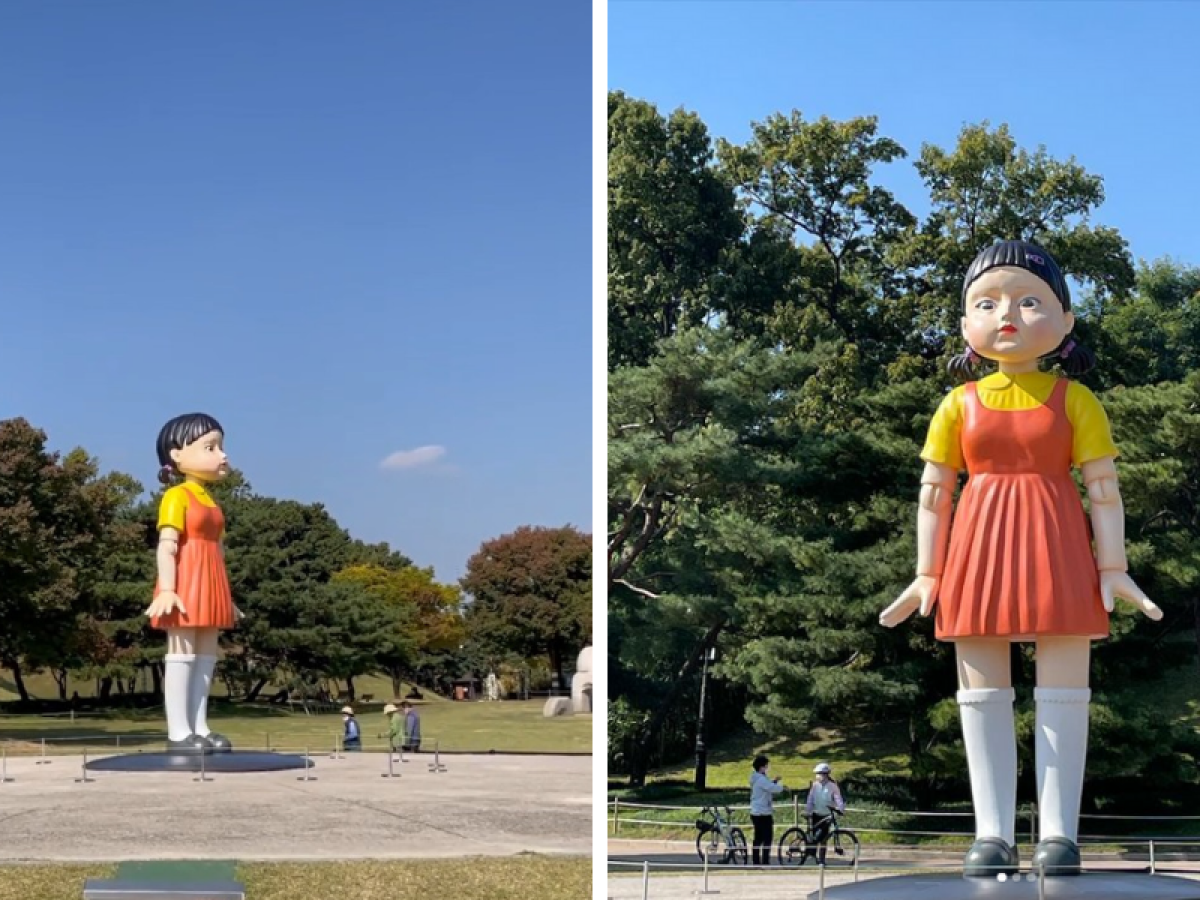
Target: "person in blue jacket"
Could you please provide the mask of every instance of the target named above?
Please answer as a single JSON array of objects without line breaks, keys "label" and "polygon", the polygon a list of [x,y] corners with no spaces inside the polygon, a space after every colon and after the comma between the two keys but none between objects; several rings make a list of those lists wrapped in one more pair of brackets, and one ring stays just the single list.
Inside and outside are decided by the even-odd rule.
[{"label": "person in blue jacket", "polygon": [[361,751],[361,732],[352,707],[347,706],[342,708],[344,726],[343,749],[347,751]]}]

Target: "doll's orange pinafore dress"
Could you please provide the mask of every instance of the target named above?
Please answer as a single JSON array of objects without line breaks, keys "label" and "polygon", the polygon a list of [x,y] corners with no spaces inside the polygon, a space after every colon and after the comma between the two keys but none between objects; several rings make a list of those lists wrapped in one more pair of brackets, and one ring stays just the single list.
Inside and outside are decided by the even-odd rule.
[{"label": "doll's orange pinafore dress", "polygon": [[936,637],[945,640],[979,637],[1032,641],[1043,636],[1077,636],[1098,639],[1108,636],[1108,616],[1103,607],[1089,527],[1077,487],[1070,473],[1074,431],[1066,411],[1067,379],[1059,379],[1046,403],[1028,410],[991,410],[980,403],[974,382],[965,385],[961,446],[969,477],[954,514],[948,557],[939,586],[936,610]]},{"label": "doll's orange pinafore dress", "polygon": [[[219,507],[203,504],[188,489],[182,488],[187,500],[183,531],[180,535],[176,559],[176,591],[186,612],[174,611],[168,615],[151,617],[150,626],[157,629],[194,628],[210,628],[231,629],[236,625],[230,586],[220,544],[224,528],[224,517]],[[162,590],[156,585],[155,596]]]}]

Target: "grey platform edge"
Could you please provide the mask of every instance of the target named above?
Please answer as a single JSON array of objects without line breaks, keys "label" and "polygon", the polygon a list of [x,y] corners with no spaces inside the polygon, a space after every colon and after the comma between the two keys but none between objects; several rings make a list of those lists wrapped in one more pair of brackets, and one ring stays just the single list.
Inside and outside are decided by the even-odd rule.
[{"label": "grey platform edge", "polygon": [[[1030,881],[1027,872],[1018,879],[965,878],[954,874],[899,875],[825,887],[825,900],[985,900],[1038,900],[1037,879]],[[1200,900],[1200,882],[1182,878],[1138,872],[1096,871],[1076,876],[1047,877],[1046,884],[1046,900]],[[814,891],[807,895],[808,900],[817,900],[820,892]]]},{"label": "grey platform edge", "polygon": [[191,882],[167,881],[148,881],[121,879],[89,879],[85,882],[83,900],[245,900],[244,886],[240,883],[227,881]]}]

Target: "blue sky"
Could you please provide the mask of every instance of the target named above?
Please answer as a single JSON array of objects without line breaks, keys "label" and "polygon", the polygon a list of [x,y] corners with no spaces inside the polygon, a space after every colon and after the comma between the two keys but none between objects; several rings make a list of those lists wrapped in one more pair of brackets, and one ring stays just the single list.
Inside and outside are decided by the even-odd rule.
[{"label": "blue sky", "polygon": [[[323,503],[357,538],[388,541],[445,580],[457,579],[480,542],[523,525],[591,524],[591,20],[587,4],[234,2],[184,3],[64,1],[0,4],[0,297],[0,417],[23,416],[47,431],[56,450],[78,445],[149,484],[155,475],[154,439],[163,421],[183,411],[209,411],[224,424],[231,460],[262,494]],[[384,470],[381,460],[423,447],[445,448],[442,457],[411,468]]]},{"label": "blue sky", "polygon": [[877,170],[880,180],[918,215],[928,210],[912,162],[925,141],[951,148],[963,123],[1008,123],[1018,144],[1031,150],[1042,143],[1055,158],[1073,157],[1090,172],[1104,177],[1106,201],[1093,220],[1119,229],[1136,259],[1169,256],[1200,266],[1194,220],[1200,204],[1200,182],[1195,176],[1200,120],[1194,113],[1200,64],[1194,37],[1200,30],[1200,4],[1184,2],[884,2],[615,2],[608,6],[608,86],[655,103],[663,114],[683,105],[701,116],[713,135],[744,142],[754,121],[796,108],[808,118],[878,115],[881,132],[907,148],[910,158]]}]

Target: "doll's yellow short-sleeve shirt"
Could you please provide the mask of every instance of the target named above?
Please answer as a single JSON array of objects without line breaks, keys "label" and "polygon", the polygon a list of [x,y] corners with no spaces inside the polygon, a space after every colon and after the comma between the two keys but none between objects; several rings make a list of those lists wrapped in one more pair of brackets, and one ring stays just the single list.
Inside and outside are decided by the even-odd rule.
[{"label": "doll's yellow short-sleeve shirt", "polygon": [[[1088,388],[1074,381],[1068,383],[1065,401],[1067,416],[1074,430],[1072,460],[1076,467],[1104,457],[1116,457],[1118,452],[1112,438],[1109,420],[1100,402]],[[997,372],[976,383],[978,400],[989,410],[1022,410],[1036,408],[1048,400],[1059,378],[1052,373],[1034,372],[1012,376]],[[932,419],[921,455],[923,460],[961,470],[965,468],[961,446],[961,434],[965,388],[961,385],[945,397]]]},{"label": "doll's yellow short-sleeve shirt", "polygon": [[157,530],[161,530],[166,527],[172,528],[181,533],[184,531],[186,512],[189,503],[188,494],[190,493],[200,502],[208,506],[215,506],[214,502],[202,488],[192,485],[190,481],[174,486],[165,491],[160,502]]}]

